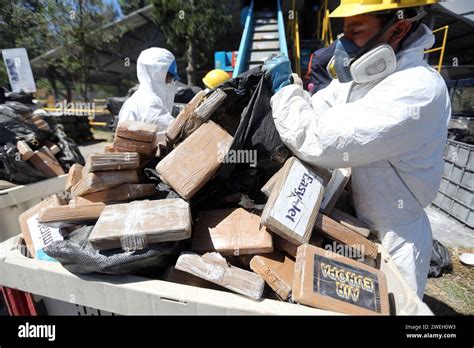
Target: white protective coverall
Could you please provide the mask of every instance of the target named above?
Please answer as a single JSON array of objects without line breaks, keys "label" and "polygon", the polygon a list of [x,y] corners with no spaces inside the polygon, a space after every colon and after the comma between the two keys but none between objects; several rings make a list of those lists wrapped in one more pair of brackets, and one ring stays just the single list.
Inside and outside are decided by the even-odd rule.
[{"label": "white protective coverall", "polygon": [[447,137],[447,124],[451,113],[450,100],[445,83],[440,75],[423,61],[423,51],[434,44],[434,35],[423,23],[415,32],[410,35],[397,55],[397,70],[384,79],[361,84],[343,83],[333,80],[328,87],[311,96],[299,86],[293,84],[283,88],[271,98],[271,102],[275,123],[282,139],[297,157],[311,164],[325,168],[352,167],[352,189],[355,208],[358,217],[374,229],[408,283],[421,299],[425,289],[431,256],[432,242],[431,226],[424,210],[433,200],[438,190],[443,170],[443,152]]},{"label": "white protective coverall", "polygon": [[139,87],[135,93],[123,104],[119,114],[119,122],[126,120],[131,120],[154,124],[158,125],[158,134],[165,132],[168,126],[174,119],[171,115],[176,89],[174,83],[170,83],[166,84],[166,77],[169,67],[175,60],[174,55],[169,51],[162,48],[152,47],[141,52],[137,61],[137,75],[139,82]]}]

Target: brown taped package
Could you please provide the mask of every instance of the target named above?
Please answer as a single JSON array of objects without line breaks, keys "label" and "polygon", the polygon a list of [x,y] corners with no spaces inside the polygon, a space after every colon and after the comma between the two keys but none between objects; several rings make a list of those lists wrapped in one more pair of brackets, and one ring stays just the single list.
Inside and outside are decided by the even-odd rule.
[{"label": "brown taped package", "polygon": [[367,238],[370,234],[370,229],[368,225],[359,220],[355,217],[351,215],[336,208],[335,208],[330,212],[330,217],[337,222]]},{"label": "brown taped package", "polygon": [[113,144],[107,144],[104,148],[104,152],[107,153],[113,153],[117,152],[114,147]]},{"label": "brown taped package", "polygon": [[257,255],[253,257],[250,263],[250,267],[253,271],[261,276],[265,281],[277,294],[282,300],[287,300],[291,293],[293,283],[293,279],[295,262],[282,253],[275,252],[267,255]]},{"label": "brown taped package", "polygon": [[[295,244],[281,237],[276,234],[273,234],[273,238],[274,248],[277,250],[283,251],[292,256],[293,258],[296,257],[297,251],[299,244]],[[323,237],[316,233],[312,233],[309,243],[309,244],[321,247],[323,243]]]},{"label": "brown taped package", "polygon": [[120,171],[106,171],[100,172],[90,173],[81,179],[78,184],[73,187],[71,191],[73,197],[82,196],[86,194],[103,190],[117,186],[126,183],[138,183],[138,176],[136,170],[122,170]]},{"label": "brown taped package", "polygon": [[69,202],[68,205],[73,206],[88,204],[95,203],[95,202],[90,201],[82,197],[74,197],[76,198],[72,198]]},{"label": "brown taped package", "polygon": [[60,164],[51,152],[45,145],[42,148],[35,152],[29,159],[33,167],[45,175],[49,177],[54,177],[65,174],[65,173]]},{"label": "brown taped package", "polygon": [[29,160],[34,153],[33,151],[28,144],[24,141],[18,141],[16,145],[17,149],[21,156],[21,158],[24,162],[25,161]]},{"label": "brown taped package", "polygon": [[169,126],[166,132],[166,137],[168,141],[172,144],[176,143],[179,139],[181,135],[183,128],[186,124],[189,118],[191,118],[196,108],[206,94],[204,90],[198,92],[186,106],[182,110]]},{"label": "brown taped package", "polygon": [[127,120],[128,121],[122,121],[117,125],[116,133],[119,137],[138,141],[150,143],[154,143],[156,138],[156,134],[158,130],[158,126],[154,124],[144,123],[143,122]]},{"label": "brown taped package", "polygon": [[294,157],[286,161],[276,181],[262,214],[261,223],[273,232],[295,244],[307,243],[309,241],[319,208],[324,192],[324,177],[302,163]]},{"label": "brown taped package", "polygon": [[82,179],[82,175],[83,167],[82,165],[76,163],[71,166],[68,173],[65,189],[67,191],[71,191],[72,187],[73,187]]},{"label": "brown taped package", "polygon": [[121,247],[125,250],[136,250],[141,249],[150,244],[161,242],[174,241],[186,239],[191,236],[191,220],[189,204],[181,199],[164,199],[152,201],[146,200],[122,204],[110,205],[105,208],[90,235],[89,240],[94,248],[101,250],[117,248]]},{"label": "brown taped package", "polygon": [[262,253],[268,253],[273,251],[272,235],[264,227],[260,227],[260,217],[241,208],[235,209],[225,209],[201,211],[195,228],[193,233],[192,250],[200,253],[212,251],[217,251],[226,255],[240,255]]},{"label": "brown taped package", "polygon": [[205,95],[204,99],[188,116],[186,120],[182,120],[179,131],[178,137],[174,139],[174,144],[181,142],[188,137],[193,133],[204,123],[209,120],[209,118],[214,112],[223,102],[227,96],[225,92],[220,89],[215,89]]},{"label": "brown taped package", "polygon": [[123,202],[133,200],[141,199],[155,195],[157,191],[154,184],[122,184],[122,185],[96,192],[84,195],[81,197],[91,202],[102,202],[106,203]]},{"label": "brown taped package", "polygon": [[351,168],[339,168],[334,170],[328,183],[325,188],[325,191],[323,199],[321,203],[321,210],[328,214],[331,212],[342,193],[349,180],[351,173]]},{"label": "brown taped package", "polygon": [[186,272],[178,270],[172,266],[167,271],[164,280],[175,283],[205,288],[220,290],[226,290],[216,284],[215,284],[204,279],[198,277]]},{"label": "brown taped package", "polygon": [[235,292],[254,299],[260,299],[264,289],[265,282],[259,275],[227,264],[226,260],[217,252],[207,253],[202,256],[191,253],[182,253],[179,257],[176,264],[176,269],[189,273],[224,287]]},{"label": "brown taped package", "polygon": [[143,142],[135,140],[120,137],[116,135],[114,139],[113,146],[115,152],[135,152],[143,155],[150,156],[154,156],[156,152],[156,143],[152,142]]},{"label": "brown taped package", "polygon": [[99,153],[90,155],[88,162],[87,168],[89,172],[103,171],[116,170],[123,170],[138,169],[140,162],[140,158],[138,153],[134,152],[122,152],[118,153],[109,153],[99,154]]},{"label": "brown taped package", "polygon": [[210,180],[220,166],[234,138],[229,135],[226,131],[212,121],[209,121],[201,126],[190,136],[169,154],[157,165],[156,169],[159,175],[179,194],[185,199],[189,199]]},{"label": "brown taped package", "polygon": [[360,250],[363,254],[372,258],[377,258],[378,249],[377,245],[362,236],[356,232],[340,224],[324,214],[318,214],[316,221],[315,227],[317,231],[322,233],[332,239],[352,247],[357,250]]},{"label": "brown taped package", "polygon": [[41,223],[49,226],[62,228],[82,224],[93,223],[98,219],[105,207],[105,204],[101,203],[89,203],[91,204],[75,205],[66,205],[58,207],[49,207],[41,209],[38,220]]},{"label": "brown taped package", "polygon": [[295,302],[306,305],[328,310],[350,314],[363,315],[389,314],[389,303],[385,275],[380,271],[364,264],[326,250],[307,244],[299,246],[296,261],[292,297]]},{"label": "brown taped package", "polygon": [[[43,245],[53,241],[56,234],[51,233],[51,228],[38,222],[38,217],[40,213],[41,209],[49,207],[59,207],[65,203],[58,196],[54,195],[30,208],[19,216],[19,220],[22,236],[29,251],[32,256],[36,257],[38,250],[35,249],[35,245],[43,246]],[[35,231],[31,230],[35,228]],[[37,237],[41,236],[41,238]]]},{"label": "brown taped package", "polygon": [[50,148],[51,153],[54,155],[55,155],[61,151],[61,149],[56,145],[52,145]]}]

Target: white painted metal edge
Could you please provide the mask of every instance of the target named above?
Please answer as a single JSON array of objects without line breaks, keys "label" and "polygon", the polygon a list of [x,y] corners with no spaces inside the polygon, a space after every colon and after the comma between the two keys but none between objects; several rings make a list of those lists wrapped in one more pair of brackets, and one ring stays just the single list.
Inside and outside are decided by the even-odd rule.
[{"label": "white painted metal edge", "polygon": [[18,249],[18,244],[21,238],[17,236],[6,241],[0,245],[0,284],[5,286],[64,301],[124,315],[144,315],[148,314],[171,315],[231,315],[250,314],[273,315],[340,315],[338,313],[322,310],[301,305],[293,304],[266,299],[259,301],[255,301],[236,294],[184,285],[174,283],[135,276],[121,275],[78,275],[70,273],[58,263],[25,258]]}]

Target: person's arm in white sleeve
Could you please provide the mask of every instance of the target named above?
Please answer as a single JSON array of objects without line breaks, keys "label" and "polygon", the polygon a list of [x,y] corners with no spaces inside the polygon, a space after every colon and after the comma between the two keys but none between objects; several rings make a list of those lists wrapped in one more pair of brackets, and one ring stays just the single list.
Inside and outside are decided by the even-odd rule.
[{"label": "person's arm in white sleeve", "polygon": [[137,120],[135,109],[136,109],[136,106],[134,102],[134,99],[130,98],[125,101],[125,102],[122,106],[119,112],[119,123],[123,121],[131,120],[133,121]]},{"label": "person's arm in white sleeve", "polygon": [[340,85],[337,80],[333,80],[328,86],[320,90],[314,94],[311,98],[313,109],[318,115],[318,116],[324,113],[328,109],[334,106],[337,98],[337,90]]},{"label": "person's arm in white sleeve", "polygon": [[430,114],[436,114],[436,106],[431,103],[435,94],[435,89],[431,88],[428,81],[402,86],[394,80],[378,85],[356,102],[334,105],[321,112],[313,108],[313,104],[301,87],[292,85],[285,87],[272,97],[271,102],[276,127],[284,143],[302,160],[321,167],[331,168],[354,167],[397,156],[414,148],[428,138],[428,134],[433,134],[433,124],[439,120],[426,121]]}]

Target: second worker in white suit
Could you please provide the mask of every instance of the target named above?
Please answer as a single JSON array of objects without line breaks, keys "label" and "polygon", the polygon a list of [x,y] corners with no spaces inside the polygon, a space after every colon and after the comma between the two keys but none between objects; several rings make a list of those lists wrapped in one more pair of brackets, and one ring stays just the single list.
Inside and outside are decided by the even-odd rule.
[{"label": "second worker in white suit", "polygon": [[175,58],[171,52],[162,48],[152,47],[141,52],[137,61],[137,75],[139,82],[139,87],[135,93],[123,104],[119,114],[119,122],[126,120],[140,121],[140,122],[156,124],[158,127],[158,132],[163,134],[174,119],[171,114],[176,91],[175,80],[179,80]]}]

